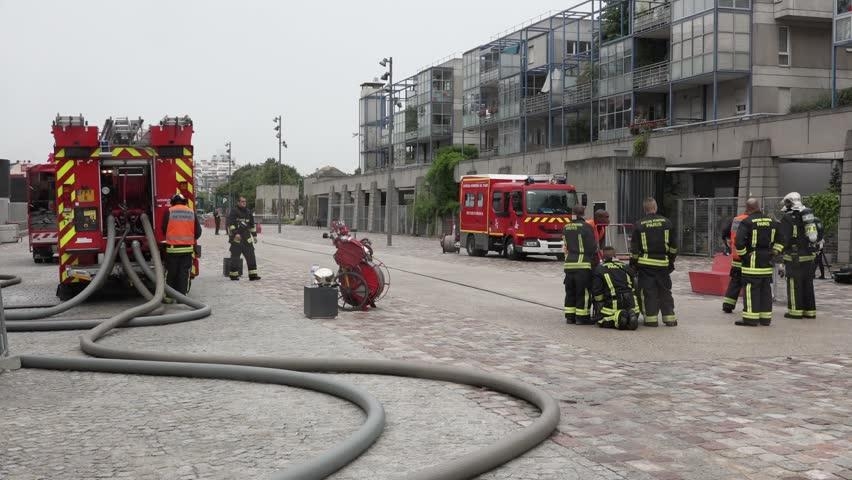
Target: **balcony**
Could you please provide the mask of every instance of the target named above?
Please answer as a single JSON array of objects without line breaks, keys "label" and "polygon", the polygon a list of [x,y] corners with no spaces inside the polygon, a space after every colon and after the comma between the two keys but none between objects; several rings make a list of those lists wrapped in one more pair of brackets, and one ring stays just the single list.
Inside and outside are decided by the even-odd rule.
[{"label": "balcony", "polygon": [[590,103],[592,96],[592,83],[585,83],[583,84],[567,87],[565,90],[564,103],[566,106]]},{"label": "balcony", "polygon": [[480,80],[482,84],[486,84],[493,83],[497,81],[499,77],[499,68],[496,67],[482,72],[481,71]]},{"label": "balcony", "polygon": [[669,61],[661,62],[637,68],[633,73],[633,87],[637,90],[649,89],[663,85],[667,86],[670,80],[669,69]]},{"label": "balcony", "polygon": [[671,23],[671,3],[666,3],[635,14],[634,23],[634,34],[637,35],[646,32],[655,31],[667,26]]},{"label": "balcony", "polygon": [[531,115],[548,111],[551,105],[550,96],[549,94],[540,94],[534,96],[523,98],[523,110],[525,115]]},{"label": "balcony", "polygon": [[494,123],[498,121],[498,111],[497,107],[488,107],[490,108],[481,109],[478,114],[480,118],[480,124],[483,126],[488,125]]},{"label": "balcony", "polygon": [[831,22],[833,17],[832,8],[835,2],[828,2],[824,0],[775,0],[774,7],[774,17],[776,21],[791,22]]}]

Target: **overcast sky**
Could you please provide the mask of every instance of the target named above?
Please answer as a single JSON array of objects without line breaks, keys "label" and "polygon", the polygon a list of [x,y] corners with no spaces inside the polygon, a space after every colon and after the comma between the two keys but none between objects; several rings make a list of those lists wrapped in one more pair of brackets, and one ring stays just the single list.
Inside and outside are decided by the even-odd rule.
[{"label": "overcast sky", "polygon": [[232,141],[234,158],[241,164],[259,162],[278,153],[271,119],[280,113],[284,116],[284,135],[289,147],[283,159],[304,174],[329,164],[351,173],[357,166],[357,101],[360,84],[384,73],[378,62],[383,56],[394,56],[394,79],[402,79],[441,58],[476,47],[495,34],[545,12],[566,9],[576,2],[500,0],[403,2],[289,1],[150,0],[142,2],[118,1],[0,0],[0,159],[45,161],[53,145],[49,127],[56,114],[83,114],[91,125],[101,126],[108,116],[140,117],[153,124],[165,115],[190,115],[195,124],[194,142],[196,159],[223,152],[226,140]]}]

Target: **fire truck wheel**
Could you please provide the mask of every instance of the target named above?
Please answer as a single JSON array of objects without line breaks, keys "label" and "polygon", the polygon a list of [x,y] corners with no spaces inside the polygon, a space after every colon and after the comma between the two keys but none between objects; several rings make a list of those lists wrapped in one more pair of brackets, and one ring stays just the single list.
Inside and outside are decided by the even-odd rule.
[{"label": "fire truck wheel", "polygon": [[512,237],[508,237],[506,240],[505,254],[508,259],[513,260],[520,260],[524,258],[524,254],[522,252],[518,252],[516,248]]},{"label": "fire truck wheel", "polygon": [[475,239],[473,234],[468,234],[466,241],[466,249],[469,256],[479,256],[477,257],[485,256],[488,252],[486,250],[480,249],[475,248]]}]

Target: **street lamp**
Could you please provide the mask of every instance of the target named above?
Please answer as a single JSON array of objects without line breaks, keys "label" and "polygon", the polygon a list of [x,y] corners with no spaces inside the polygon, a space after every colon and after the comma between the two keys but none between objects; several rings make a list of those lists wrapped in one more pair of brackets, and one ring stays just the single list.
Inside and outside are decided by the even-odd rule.
[{"label": "street lamp", "polygon": [[225,143],[228,160],[228,204],[227,206],[229,211],[232,207],[232,194],[231,171],[232,160],[231,151],[231,142],[229,141]]},{"label": "street lamp", "polygon": [[388,170],[387,179],[386,210],[386,220],[387,246],[392,246],[392,226],[391,203],[392,191],[391,187],[392,177],[392,168],[394,155],[393,140],[394,110],[396,102],[394,98],[393,81],[393,57],[389,57],[382,59],[379,63],[380,66],[389,68],[388,70],[380,79],[387,81],[386,89],[389,95],[389,113],[388,138],[389,152],[387,170]]},{"label": "street lamp", "polygon": [[279,152],[278,161],[278,188],[277,225],[278,233],[282,233],[282,147],[287,149],[287,142],[281,139],[282,121],[282,116],[280,115],[272,119],[275,124],[274,131],[276,132],[275,136],[277,140]]}]

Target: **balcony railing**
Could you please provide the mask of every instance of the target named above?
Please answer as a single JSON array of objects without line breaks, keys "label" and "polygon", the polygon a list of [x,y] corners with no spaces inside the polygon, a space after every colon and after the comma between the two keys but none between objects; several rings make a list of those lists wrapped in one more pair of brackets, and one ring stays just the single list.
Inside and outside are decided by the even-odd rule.
[{"label": "balcony railing", "polygon": [[567,87],[565,90],[564,105],[574,105],[588,103],[591,101],[592,95],[592,83],[585,83],[583,84]]},{"label": "balcony railing", "polygon": [[534,96],[523,98],[523,107],[525,115],[529,115],[548,111],[551,105],[549,94],[540,94]]},{"label": "balcony railing", "polygon": [[665,84],[668,84],[670,79],[669,72],[669,61],[664,61],[642,67],[640,67],[633,72],[633,85],[634,89],[643,89]]},{"label": "balcony railing", "polygon": [[671,23],[671,3],[666,3],[644,11],[636,13],[634,20],[634,34],[638,34],[647,31],[655,30]]},{"label": "balcony railing", "polygon": [[495,82],[499,77],[499,68],[494,68],[489,70],[481,72],[480,79],[483,84]]}]

